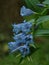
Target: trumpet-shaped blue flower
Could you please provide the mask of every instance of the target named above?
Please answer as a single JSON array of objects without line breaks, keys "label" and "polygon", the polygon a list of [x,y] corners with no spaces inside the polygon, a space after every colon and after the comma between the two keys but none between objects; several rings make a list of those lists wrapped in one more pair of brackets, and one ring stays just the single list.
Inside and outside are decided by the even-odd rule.
[{"label": "trumpet-shaped blue flower", "polygon": [[21,32],[28,33],[32,30],[30,30],[32,26],[32,23],[31,22],[27,22],[23,24],[21,30],[23,31]]},{"label": "trumpet-shaped blue flower", "polygon": [[13,27],[13,33],[14,31],[17,35],[20,31],[21,32],[27,33],[30,32],[31,26],[32,28],[32,23],[30,22],[23,22],[25,23],[17,24],[12,25]]},{"label": "trumpet-shaped blue flower", "polygon": [[19,50],[22,55],[22,57],[24,57],[30,53],[30,50],[28,46],[24,45],[25,46],[21,46],[19,49]]},{"label": "trumpet-shaped blue flower", "polygon": [[8,43],[9,48],[11,52],[16,52],[14,51],[18,50],[19,47],[22,46],[26,45],[27,46],[31,43],[33,43],[33,38],[31,34],[29,34],[27,35],[22,33],[17,35],[14,37],[15,42],[12,42]]},{"label": "trumpet-shaped blue flower", "polygon": [[13,33],[14,31],[17,35],[21,30],[21,24],[14,24],[12,25],[13,27]]},{"label": "trumpet-shaped blue flower", "polygon": [[12,53],[16,51],[18,51],[18,49],[21,48],[19,47],[24,45],[24,43],[20,43],[19,41],[17,42],[10,42],[8,43],[8,47],[10,51],[10,53]]},{"label": "trumpet-shaped blue flower", "polygon": [[16,41],[18,41],[20,43],[25,43],[25,39],[26,35],[27,34],[22,33],[15,35],[14,35],[13,39]]},{"label": "trumpet-shaped blue flower", "polygon": [[32,34],[28,34],[30,35],[27,35],[25,41],[26,39],[26,45],[28,45],[35,42],[33,42],[33,38]]},{"label": "trumpet-shaped blue flower", "polygon": [[21,33],[19,34],[14,36],[13,39],[17,42],[18,40],[19,43],[23,43],[27,45],[26,42],[28,43],[28,44],[33,42],[33,38],[32,34],[29,34],[27,35],[23,33]]},{"label": "trumpet-shaped blue flower", "polygon": [[32,10],[27,8],[24,6],[22,6],[20,11],[20,15],[23,16],[27,16],[32,14],[36,14],[36,12],[32,11]]},{"label": "trumpet-shaped blue flower", "polygon": [[10,50],[10,52],[14,52],[12,51],[15,50],[17,47],[17,43],[15,42],[10,42],[9,41],[8,46]]}]

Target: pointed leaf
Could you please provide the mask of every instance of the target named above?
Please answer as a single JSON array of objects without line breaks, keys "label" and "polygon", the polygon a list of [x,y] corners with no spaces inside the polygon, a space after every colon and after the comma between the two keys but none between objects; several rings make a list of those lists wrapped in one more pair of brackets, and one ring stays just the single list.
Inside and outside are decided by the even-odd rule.
[{"label": "pointed leaf", "polygon": [[42,11],[42,8],[39,7],[35,4],[40,4],[39,0],[25,0],[25,2],[27,6],[28,7],[32,9],[33,10],[34,10],[39,13],[40,12]]},{"label": "pointed leaf", "polygon": [[45,36],[49,35],[49,30],[38,30],[35,34],[35,36]]},{"label": "pointed leaf", "polygon": [[39,18],[38,18],[36,22],[37,22],[37,26],[38,25],[41,23],[49,21],[49,15],[45,16],[43,16]]},{"label": "pointed leaf", "polygon": [[48,4],[49,6],[49,0],[46,0],[42,3],[44,4]]}]

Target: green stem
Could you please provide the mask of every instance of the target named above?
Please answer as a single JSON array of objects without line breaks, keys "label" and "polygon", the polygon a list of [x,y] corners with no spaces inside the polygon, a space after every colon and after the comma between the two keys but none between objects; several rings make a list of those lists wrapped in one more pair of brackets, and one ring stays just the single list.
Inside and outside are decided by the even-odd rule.
[{"label": "green stem", "polygon": [[38,13],[35,18],[35,21],[33,33],[33,39],[35,43],[35,35],[36,31],[35,27],[37,22],[36,21],[39,17]]},{"label": "green stem", "polygon": [[[47,10],[47,8],[46,8],[42,11],[41,15],[45,15]],[[43,24],[41,22],[41,26],[43,29]]]},{"label": "green stem", "polygon": [[47,10],[49,8],[45,8],[42,12],[41,15],[45,15],[44,14]]}]

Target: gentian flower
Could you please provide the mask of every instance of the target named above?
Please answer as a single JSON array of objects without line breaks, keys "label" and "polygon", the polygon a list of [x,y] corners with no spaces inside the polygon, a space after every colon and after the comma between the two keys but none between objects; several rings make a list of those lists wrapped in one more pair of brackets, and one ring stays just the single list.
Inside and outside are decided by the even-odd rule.
[{"label": "gentian flower", "polygon": [[17,47],[17,42],[9,42],[8,45],[8,47],[10,51],[10,53],[14,51]]},{"label": "gentian flower", "polygon": [[[14,31],[17,35],[19,32],[29,33],[32,26],[32,23],[30,22],[23,22],[25,23],[17,24],[12,25],[13,27],[13,33]],[[25,21],[25,20],[24,19],[24,21]]]},{"label": "gentian flower", "polygon": [[21,26],[20,28],[21,24],[14,24],[12,25],[13,27],[13,33],[14,31],[17,35],[21,30]]},{"label": "gentian flower", "polygon": [[21,32],[28,33],[32,30],[30,30],[32,26],[32,23],[31,22],[27,22],[23,24],[21,30],[23,31]]},{"label": "gentian flower", "polygon": [[20,47],[26,45],[24,43],[20,43],[19,41],[17,42],[10,42],[8,43],[8,47],[10,51],[10,53],[12,53],[19,50]]},{"label": "gentian flower", "polygon": [[33,39],[33,38],[32,34],[28,34],[30,35],[27,35],[25,41],[26,39],[26,45],[33,44],[34,44]]},{"label": "gentian flower", "polygon": [[28,46],[24,45],[25,46],[21,46],[19,49],[19,50],[22,55],[22,57],[24,57],[29,54],[30,54],[30,50]]},{"label": "gentian flower", "polygon": [[9,42],[8,45],[9,48],[11,52],[12,52],[16,51],[18,47],[26,45],[26,46],[30,44],[31,43],[33,43],[33,38],[31,34],[25,35],[27,34],[20,33],[22,34],[15,35],[14,40],[16,41],[14,42]]},{"label": "gentian flower", "polygon": [[32,34],[29,34],[27,35],[23,33],[21,33],[19,34],[14,36],[13,39],[17,42],[26,44],[26,42],[30,43],[34,42],[33,41],[32,42],[33,38]]},{"label": "gentian flower", "polygon": [[[33,44],[33,37],[31,33],[31,30],[30,30],[32,26],[32,23],[30,22],[26,22],[26,20],[24,20],[24,22],[20,24],[15,24],[11,25],[13,26],[13,32],[15,33],[13,37],[14,41],[15,42],[10,42],[8,43],[8,47],[10,51],[10,53],[12,53],[16,51],[16,52],[19,51],[20,51],[21,55],[22,53],[22,57],[23,57],[27,56],[30,52],[29,46],[32,42]],[[29,32],[30,32],[30,33],[29,34]],[[26,35],[26,33],[27,33],[27,34]]]},{"label": "gentian flower", "polygon": [[15,35],[14,35],[13,39],[16,41],[18,41],[20,43],[25,43],[25,39],[26,35],[27,34],[22,33]]},{"label": "gentian flower", "polygon": [[32,11],[32,10],[27,8],[24,6],[22,6],[20,11],[20,15],[23,16],[27,16],[32,14],[36,14],[36,12]]}]

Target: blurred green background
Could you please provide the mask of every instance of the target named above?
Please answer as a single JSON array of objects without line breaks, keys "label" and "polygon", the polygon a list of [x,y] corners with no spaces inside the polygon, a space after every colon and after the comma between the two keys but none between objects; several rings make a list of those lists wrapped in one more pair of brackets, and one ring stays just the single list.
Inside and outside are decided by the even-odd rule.
[{"label": "blurred green background", "polygon": [[[20,15],[20,8],[24,3],[20,0],[0,0],[0,65],[19,65],[19,64],[20,57],[16,57],[16,53],[15,55],[11,54],[9,56],[7,49],[8,51],[7,44],[9,41],[12,41],[12,34],[13,36],[11,24],[16,23],[14,22],[19,23],[20,23],[24,20],[23,19]],[[32,59],[30,57],[29,61],[28,58],[27,58],[23,60],[24,62],[23,64],[23,61],[20,65],[49,65],[49,36],[47,37],[37,37],[36,40],[36,45],[38,49],[38,50],[31,55]],[[43,23],[43,27],[46,28],[48,28],[49,30],[49,20],[48,23]],[[48,25],[47,26],[47,24],[48,24]]]}]

